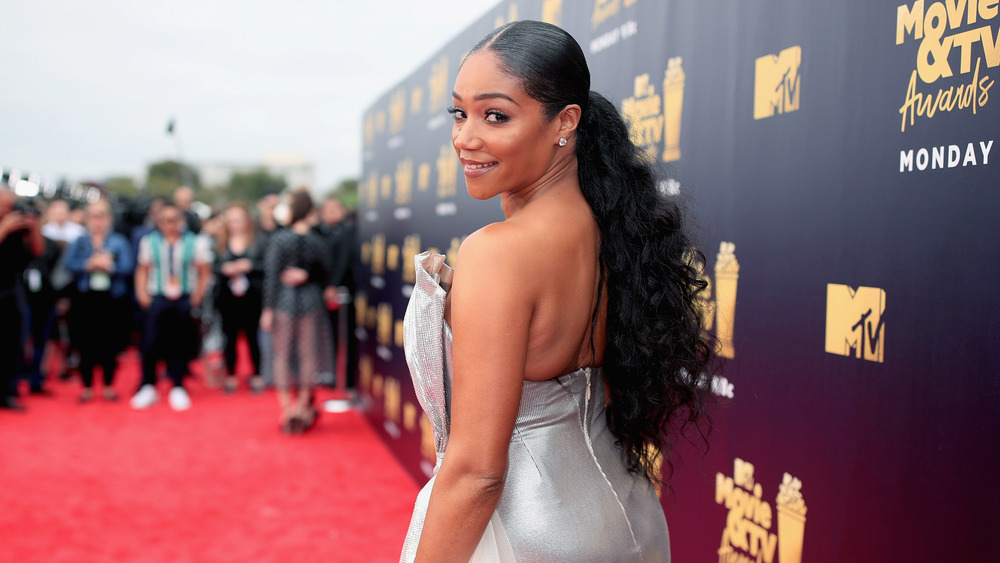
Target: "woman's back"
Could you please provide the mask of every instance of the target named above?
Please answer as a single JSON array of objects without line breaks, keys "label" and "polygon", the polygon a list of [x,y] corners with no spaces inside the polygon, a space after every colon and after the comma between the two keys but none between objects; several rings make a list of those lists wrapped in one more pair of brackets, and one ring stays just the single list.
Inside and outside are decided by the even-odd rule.
[{"label": "woman's back", "polygon": [[594,311],[597,303],[599,282],[598,255],[599,235],[589,207],[576,186],[550,191],[507,221],[489,225],[472,236],[494,238],[489,245],[470,245],[470,251],[489,252],[490,248],[502,247],[517,261],[518,267],[515,277],[520,287],[513,297],[532,309],[524,378],[533,381],[545,380],[588,366],[600,366],[605,334],[603,314],[596,320],[593,344],[590,338]]}]

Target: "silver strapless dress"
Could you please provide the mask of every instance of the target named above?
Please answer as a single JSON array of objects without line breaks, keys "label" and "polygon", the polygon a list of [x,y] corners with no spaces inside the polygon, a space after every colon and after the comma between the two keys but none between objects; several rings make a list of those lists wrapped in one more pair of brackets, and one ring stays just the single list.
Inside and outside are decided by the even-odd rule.
[{"label": "silver strapless dress", "polygon": [[[619,448],[605,423],[603,377],[600,368],[584,368],[544,382],[524,381],[519,410],[509,448],[508,469],[503,493],[496,511],[518,562],[615,562],[624,561],[669,562],[669,537],[665,517],[650,480],[626,471]],[[404,348],[417,398],[433,426],[439,468],[448,440],[452,365],[451,332],[444,320],[444,306],[451,275],[444,256],[424,252],[415,257],[416,280],[404,319]],[[434,479],[429,480],[418,496],[400,561],[410,563],[415,556]]]}]

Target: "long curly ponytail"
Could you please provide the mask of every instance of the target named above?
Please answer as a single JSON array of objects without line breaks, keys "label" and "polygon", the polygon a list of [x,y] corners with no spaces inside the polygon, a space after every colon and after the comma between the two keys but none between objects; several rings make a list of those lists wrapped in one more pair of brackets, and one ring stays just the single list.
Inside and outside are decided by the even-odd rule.
[{"label": "long curly ponytail", "polygon": [[668,432],[676,418],[682,423],[695,423],[704,410],[705,395],[710,386],[709,364],[713,351],[703,331],[699,294],[708,286],[701,276],[703,259],[683,229],[681,209],[675,201],[659,192],[657,179],[644,154],[630,140],[628,130],[616,107],[597,92],[591,92],[577,132],[576,143],[580,186],[593,211],[601,234],[600,261],[607,282],[608,300],[607,327],[608,340],[604,356],[604,366],[612,396],[607,412],[608,425],[625,451],[631,470],[652,469],[660,452],[669,450]]},{"label": "long curly ponytail", "polygon": [[553,25],[535,21],[516,21],[496,29],[471,50],[491,49],[499,56],[504,71],[516,79],[527,94],[544,104],[546,116],[551,120],[568,104],[579,104],[583,113],[575,135],[580,187],[590,206],[600,232],[599,258],[602,282],[607,292],[607,338],[603,365],[612,398],[605,413],[630,470],[652,474],[659,456],[670,451],[670,431],[698,422],[705,410],[705,398],[710,389],[712,348],[704,332],[698,297],[708,284],[700,276],[704,260],[682,228],[682,212],[677,202],[659,191],[654,167],[630,139],[628,128],[617,108],[600,94],[590,91],[590,76],[582,49],[568,33]]}]

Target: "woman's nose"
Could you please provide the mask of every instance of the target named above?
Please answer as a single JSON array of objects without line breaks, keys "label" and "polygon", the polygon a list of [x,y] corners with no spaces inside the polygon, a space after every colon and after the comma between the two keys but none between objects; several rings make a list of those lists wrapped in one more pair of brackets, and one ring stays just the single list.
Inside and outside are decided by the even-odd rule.
[{"label": "woman's nose", "polygon": [[473,151],[482,148],[482,138],[478,135],[477,128],[468,120],[460,126],[456,126],[453,132],[453,144],[456,149]]}]

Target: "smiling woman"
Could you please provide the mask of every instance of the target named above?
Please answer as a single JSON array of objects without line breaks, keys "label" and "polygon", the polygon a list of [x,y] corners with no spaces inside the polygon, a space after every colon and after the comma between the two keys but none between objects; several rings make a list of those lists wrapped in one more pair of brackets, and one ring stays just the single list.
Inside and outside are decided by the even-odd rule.
[{"label": "smiling woman", "polygon": [[480,228],[462,243],[453,272],[439,255],[425,253],[415,256],[416,280],[404,321],[404,346],[417,395],[433,426],[438,460],[435,475],[419,494],[403,552],[402,561],[566,561],[669,561],[669,534],[652,480],[672,422],[696,423],[702,411],[710,357],[696,303],[705,282],[699,281],[700,255],[685,236],[678,207],[657,191],[653,170],[630,139],[625,123],[615,107],[591,89],[584,53],[574,39],[560,28],[540,22],[519,21],[498,28],[473,48],[458,71],[453,94],[453,145],[462,165],[469,193],[478,200],[499,197],[506,220]]}]

